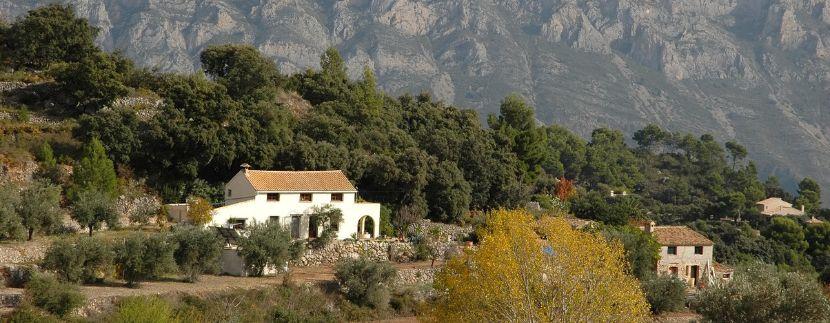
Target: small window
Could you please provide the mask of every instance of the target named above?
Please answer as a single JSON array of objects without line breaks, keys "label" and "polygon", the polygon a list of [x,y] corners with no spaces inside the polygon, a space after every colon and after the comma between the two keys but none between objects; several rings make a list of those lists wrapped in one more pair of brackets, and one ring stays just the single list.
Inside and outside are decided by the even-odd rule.
[{"label": "small window", "polygon": [[244,219],[239,219],[233,218],[228,220],[228,223],[231,228],[239,230],[244,230],[246,227],[246,220]]},{"label": "small window", "polygon": [[272,202],[278,202],[280,199],[280,194],[278,193],[267,193],[267,201]]},{"label": "small window", "polygon": [[722,275],[723,279],[728,279],[730,278],[730,274],[729,273],[725,273]]},{"label": "small window", "polygon": [[695,246],[695,254],[700,255],[704,254],[703,253],[703,246]]},{"label": "small window", "polygon": [[275,224],[280,224],[280,217],[278,216],[270,216],[269,218],[269,222]]},{"label": "small window", "polygon": [[312,200],[312,194],[310,193],[301,193],[300,196],[300,201],[303,202],[311,202]]},{"label": "small window", "polygon": [[343,193],[332,193],[331,196],[331,201],[334,202],[342,202],[343,200]]},{"label": "small window", "polygon": [[670,275],[677,276],[678,274],[678,267],[671,267],[670,266],[669,271],[672,274]]},{"label": "small window", "polygon": [[230,189],[227,190],[227,195],[228,197],[232,197],[232,190]]},{"label": "small window", "polygon": [[667,254],[674,255],[678,254],[677,253],[677,246],[668,246],[667,249]]}]

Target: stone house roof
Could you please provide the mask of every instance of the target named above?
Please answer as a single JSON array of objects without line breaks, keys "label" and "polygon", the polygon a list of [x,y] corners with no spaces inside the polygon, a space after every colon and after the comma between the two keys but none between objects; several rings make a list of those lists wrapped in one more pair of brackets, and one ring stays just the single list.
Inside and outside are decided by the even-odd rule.
[{"label": "stone house roof", "polygon": [[292,192],[356,192],[357,190],[341,170],[323,171],[274,171],[252,170],[245,170],[245,176],[247,179],[257,191]]},{"label": "stone house roof", "polygon": [[664,246],[712,246],[713,242],[701,234],[685,226],[656,226],[651,228],[653,236],[658,243]]}]

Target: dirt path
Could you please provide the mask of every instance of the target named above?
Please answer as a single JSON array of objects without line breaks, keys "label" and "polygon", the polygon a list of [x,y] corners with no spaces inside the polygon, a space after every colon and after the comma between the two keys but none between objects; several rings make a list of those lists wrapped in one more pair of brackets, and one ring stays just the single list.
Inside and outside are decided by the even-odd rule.
[{"label": "dirt path", "polygon": [[[160,295],[172,293],[184,293],[196,295],[201,295],[237,289],[254,289],[283,284],[283,275],[271,277],[241,277],[225,276],[203,275],[198,282],[190,283],[175,281],[162,281],[142,282],[140,288],[127,288],[117,281],[107,286],[82,286],[81,289],[89,300],[116,298],[130,296],[153,295]],[[290,278],[294,283],[319,283],[334,280],[334,269],[330,266],[322,267],[293,267]],[[430,262],[394,264],[397,270],[429,268]],[[1,288],[0,295],[22,295],[23,289]],[[442,265],[436,262],[436,267]]]}]

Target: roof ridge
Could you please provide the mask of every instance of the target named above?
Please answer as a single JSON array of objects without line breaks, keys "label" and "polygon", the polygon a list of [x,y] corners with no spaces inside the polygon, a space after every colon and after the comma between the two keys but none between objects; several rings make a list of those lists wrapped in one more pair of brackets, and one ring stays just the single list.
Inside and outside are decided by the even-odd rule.
[{"label": "roof ridge", "polygon": [[344,172],[341,170],[257,170],[249,169],[251,170],[247,170],[247,172],[283,172],[292,173],[311,172]]}]

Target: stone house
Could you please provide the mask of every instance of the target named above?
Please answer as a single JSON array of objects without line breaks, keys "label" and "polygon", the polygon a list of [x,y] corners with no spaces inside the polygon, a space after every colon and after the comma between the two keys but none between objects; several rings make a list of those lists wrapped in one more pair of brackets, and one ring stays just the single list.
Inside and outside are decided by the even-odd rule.
[{"label": "stone house", "polygon": [[787,202],[780,198],[776,197],[771,197],[756,203],[756,207],[758,211],[762,214],[770,216],[802,216],[806,213],[803,204],[800,209],[794,208],[792,204]]},{"label": "stone house", "polygon": [[[290,229],[293,239],[304,239],[315,238],[321,235],[323,228],[312,215],[316,208],[331,207],[341,210],[343,216],[342,221],[332,226],[337,232],[336,238],[341,240],[352,238],[364,239],[378,237],[380,230],[380,203],[357,202],[358,191],[341,170],[322,171],[275,171],[253,170],[247,164],[224,185],[225,204],[214,209],[212,220],[207,226],[230,228],[241,230],[252,224],[275,221]],[[178,222],[188,222],[181,214],[186,214],[187,204],[169,204],[168,208],[174,220]]]},{"label": "stone house", "polygon": [[732,278],[733,270],[727,266],[715,263],[713,259],[714,243],[703,235],[685,226],[657,226],[652,222],[645,225],[642,229],[653,236],[656,241],[661,245],[660,256],[656,269],[658,274],[665,274],[677,276],[691,288],[698,288],[712,285]]}]

